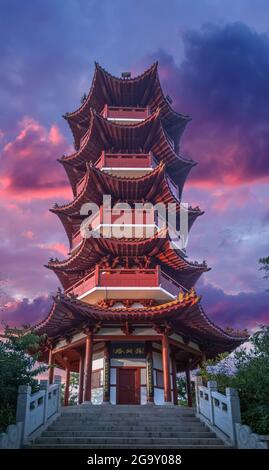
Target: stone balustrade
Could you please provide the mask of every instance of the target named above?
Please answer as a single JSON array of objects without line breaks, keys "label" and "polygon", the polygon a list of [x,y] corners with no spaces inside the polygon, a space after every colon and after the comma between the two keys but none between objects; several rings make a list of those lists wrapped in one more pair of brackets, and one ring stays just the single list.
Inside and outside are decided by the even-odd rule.
[{"label": "stone balustrade", "polygon": [[269,436],[260,436],[252,432],[251,427],[241,424],[240,402],[237,390],[232,388],[226,388],[225,394],[217,392],[217,382],[213,381],[207,382],[207,386],[203,386],[201,377],[197,376],[192,379],[195,384],[196,410],[198,416],[206,421],[216,432],[220,431],[224,437],[226,437],[228,442],[239,449],[265,449],[269,448]]},{"label": "stone balustrade", "polygon": [[27,385],[19,386],[17,402],[16,424],[8,426],[5,433],[0,434],[0,449],[19,448],[29,440],[34,433],[41,431],[47,426],[48,422],[53,420],[54,416],[56,418],[60,410],[61,402],[61,376],[55,376],[55,384],[49,385],[47,380],[40,380],[40,390],[32,394],[31,391],[31,387]]}]

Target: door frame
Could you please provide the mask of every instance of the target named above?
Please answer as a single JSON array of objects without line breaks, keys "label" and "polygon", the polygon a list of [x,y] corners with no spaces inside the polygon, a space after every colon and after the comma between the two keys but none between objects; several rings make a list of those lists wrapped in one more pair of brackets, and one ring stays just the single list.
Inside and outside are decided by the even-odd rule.
[{"label": "door frame", "polygon": [[119,399],[119,380],[120,370],[125,369],[135,370],[135,403],[132,404],[135,404],[140,405],[141,401],[141,371],[140,373],[141,367],[133,366],[120,366],[115,368],[117,369],[116,373],[116,404],[120,406]]}]

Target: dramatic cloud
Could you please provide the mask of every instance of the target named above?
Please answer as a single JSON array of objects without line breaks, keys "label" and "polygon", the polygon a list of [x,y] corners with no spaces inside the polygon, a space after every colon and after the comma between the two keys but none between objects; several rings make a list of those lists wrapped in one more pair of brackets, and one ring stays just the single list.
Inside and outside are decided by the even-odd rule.
[{"label": "dramatic cloud", "polygon": [[[116,76],[126,69],[139,74],[155,60],[159,59],[161,80],[165,91],[173,97],[173,106],[183,113],[190,114],[194,120],[188,125],[182,140],[182,152],[198,161],[199,165],[192,170],[184,192],[184,202],[199,204],[206,214],[197,220],[191,231],[188,252],[190,259],[207,260],[212,269],[196,287],[203,295],[203,305],[213,320],[222,325],[254,328],[268,319],[266,283],[258,269],[258,259],[268,253],[269,221],[269,201],[267,184],[269,165],[269,94],[267,80],[269,72],[269,36],[260,32],[266,28],[268,6],[264,0],[257,0],[254,9],[251,0],[216,2],[201,0],[194,9],[187,0],[169,2],[169,7],[161,0],[148,0],[142,8],[136,0],[124,1],[70,0],[30,0],[26,2],[3,0],[0,21],[0,53],[2,59],[0,97],[3,111],[0,116],[0,196],[1,234],[0,257],[0,278],[5,277],[8,303],[0,317],[12,325],[38,321],[46,316],[50,305],[49,294],[57,289],[58,281],[53,273],[43,267],[50,257],[65,258],[67,249],[66,235],[57,217],[47,211],[54,202],[61,203],[72,198],[65,172],[55,160],[64,153],[71,153],[72,136],[60,115],[78,107],[83,93],[88,91],[95,59]],[[254,26],[255,31],[244,23],[231,23],[239,19]],[[216,24],[199,28],[206,20]]]},{"label": "dramatic cloud", "polygon": [[203,298],[202,303],[209,317],[217,324],[223,327],[229,326],[238,329],[242,329],[242,326],[246,327],[251,331],[257,330],[261,325],[268,324],[268,312],[269,292],[249,293],[242,292],[236,295],[227,295],[223,290],[214,288],[211,284],[207,284],[200,289]]},{"label": "dramatic cloud", "polygon": [[47,315],[49,311],[50,307],[52,303],[51,299],[47,297],[38,297],[31,301],[26,298],[20,301],[12,301],[8,302],[5,308],[1,314],[1,319],[2,325],[0,325],[0,328],[2,328],[4,323],[11,327],[17,326],[28,325],[39,322],[44,319]]},{"label": "dramatic cloud", "polygon": [[37,197],[43,199],[50,198],[54,196],[62,198],[70,193],[65,173],[56,159],[68,149],[67,144],[56,125],[52,125],[49,131],[33,119],[29,118],[24,118],[20,125],[19,132],[15,138],[4,145],[1,152],[1,173],[2,187],[0,187],[1,194],[14,199],[22,199],[26,198],[31,199]]},{"label": "dramatic cloud", "polygon": [[160,62],[160,74],[165,87],[173,98],[175,107],[182,112],[190,114],[193,118],[186,131],[183,150],[201,164],[193,172],[190,184],[198,184],[208,188],[222,184],[231,186],[263,179],[269,177],[269,90],[268,86],[269,66],[269,35],[259,34],[242,23],[235,23],[223,27],[208,25],[197,31],[188,32],[184,34],[185,60],[177,66],[173,57],[161,50],[146,60],[149,62],[157,58]]}]

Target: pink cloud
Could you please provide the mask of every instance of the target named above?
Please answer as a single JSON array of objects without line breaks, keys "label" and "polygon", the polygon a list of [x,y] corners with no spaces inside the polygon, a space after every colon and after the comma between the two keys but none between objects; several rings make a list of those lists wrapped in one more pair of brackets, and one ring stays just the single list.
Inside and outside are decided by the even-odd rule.
[{"label": "pink cloud", "polygon": [[58,253],[65,257],[67,256],[68,248],[67,250],[67,245],[66,245],[62,243],[53,243],[49,244],[38,244],[38,246],[39,248]]},{"label": "pink cloud", "polygon": [[1,182],[0,192],[3,198],[11,198],[19,201],[24,200],[30,200],[34,198],[44,199],[53,198],[69,198],[71,194],[65,173],[56,160],[61,155],[68,150],[69,146],[56,125],[51,126],[49,130],[33,119],[29,117],[25,117],[19,124],[19,131],[14,140],[8,142],[3,148],[1,154],[2,159]]}]

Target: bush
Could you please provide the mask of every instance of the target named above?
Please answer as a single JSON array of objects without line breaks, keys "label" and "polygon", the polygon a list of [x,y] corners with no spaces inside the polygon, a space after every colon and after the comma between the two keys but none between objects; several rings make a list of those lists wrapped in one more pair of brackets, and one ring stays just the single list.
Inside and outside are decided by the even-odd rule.
[{"label": "bush", "polygon": [[201,370],[201,374],[204,380],[215,380],[218,384],[219,391],[224,393],[226,387],[233,387],[237,389],[239,394],[242,418],[242,422],[250,426],[254,432],[266,434],[269,434],[269,330],[269,326],[264,326],[250,337],[250,348],[242,347],[231,356],[227,354],[218,356],[215,361],[211,360],[204,363]]},{"label": "bush", "polygon": [[250,408],[242,413],[242,421],[246,424],[247,424],[251,427],[253,431],[259,434],[269,434],[269,405],[258,405]]},{"label": "bush", "polygon": [[[7,425],[14,423],[15,419],[18,389],[19,385],[30,385],[33,391],[38,390],[38,383],[35,377],[46,370],[46,366],[40,366],[36,364],[39,355],[38,351],[42,338],[31,332],[25,328],[23,329],[10,330],[7,326],[0,342],[0,429],[4,431]],[[29,353],[31,350],[31,356]]]}]

